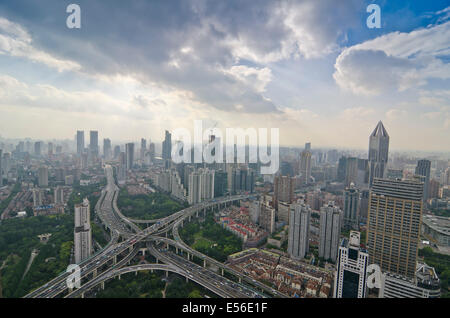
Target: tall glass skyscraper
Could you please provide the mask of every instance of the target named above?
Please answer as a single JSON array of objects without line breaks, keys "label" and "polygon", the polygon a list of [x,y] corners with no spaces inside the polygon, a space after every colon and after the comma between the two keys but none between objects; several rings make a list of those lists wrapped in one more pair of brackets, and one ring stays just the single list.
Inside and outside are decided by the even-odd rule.
[{"label": "tall glass skyscraper", "polygon": [[372,185],[374,178],[384,178],[386,167],[388,162],[389,142],[389,136],[382,122],[380,120],[376,127],[370,136],[369,141],[369,151],[368,155],[369,165],[369,185]]}]

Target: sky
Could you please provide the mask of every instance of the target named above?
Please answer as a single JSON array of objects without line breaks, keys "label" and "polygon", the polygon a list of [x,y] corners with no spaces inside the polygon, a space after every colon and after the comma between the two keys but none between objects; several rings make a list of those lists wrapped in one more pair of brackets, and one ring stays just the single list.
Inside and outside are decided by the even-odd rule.
[{"label": "sky", "polygon": [[[195,120],[204,120],[204,127],[279,128],[281,146],[301,146],[310,141],[313,147],[368,148],[368,138],[378,121],[382,120],[390,136],[390,149],[400,150],[450,151],[450,8],[447,1],[355,1],[312,0],[298,1],[228,1],[187,0],[155,1],[7,0],[0,2],[0,136],[10,138],[31,138],[36,139],[73,138],[77,130],[99,130],[99,140],[109,138],[113,141],[137,141],[143,138],[159,141],[163,139],[165,129],[187,128],[192,131]],[[81,29],[68,29],[66,7],[73,2],[81,7]],[[381,7],[381,28],[367,28],[367,8],[373,2]]]}]

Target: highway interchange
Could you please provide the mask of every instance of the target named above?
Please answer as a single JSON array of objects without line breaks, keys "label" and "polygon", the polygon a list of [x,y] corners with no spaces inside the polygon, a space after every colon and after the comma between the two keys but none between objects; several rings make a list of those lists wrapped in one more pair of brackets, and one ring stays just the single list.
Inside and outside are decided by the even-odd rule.
[{"label": "highway interchange", "polygon": [[[103,284],[107,280],[123,273],[150,269],[174,272],[201,285],[221,297],[240,298],[273,296],[278,297],[287,297],[287,296],[227,266],[192,249],[183,242],[178,233],[178,227],[182,225],[185,219],[190,218],[207,209],[212,208],[243,199],[248,198],[248,195],[243,195],[223,197],[203,202],[197,205],[189,207],[164,218],[156,220],[146,220],[140,223],[154,224],[142,230],[123,215],[117,207],[117,199],[119,190],[114,181],[112,167],[108,165],[105,168],[107,179],[107,185],[103,190],[95,208],[97,214],[104,226],[110,230],[111,240],[104,248],[79,264],[82,283],[80,289],[68,290],[66,281],[70,274],[65,272],[25,296],[27,298],[80,297],[84,297],[85,293],[99,284]],[[222,269],[238,278],[240,282],[245,281],[246,285],[235,282],[205,267],[200,266],[172,252],[166,248],[162,248],[158,243],[165,243],[166,247],[171,245],[199,258]],[[145,245],[150,253],[158,260],[166,264],[151,264],[123,267],[130,262],[137,253],[140,242]],[[175,241],[167,238],[155,236],[172,231]],[[124,240],[119,242],[120,237]]]}]

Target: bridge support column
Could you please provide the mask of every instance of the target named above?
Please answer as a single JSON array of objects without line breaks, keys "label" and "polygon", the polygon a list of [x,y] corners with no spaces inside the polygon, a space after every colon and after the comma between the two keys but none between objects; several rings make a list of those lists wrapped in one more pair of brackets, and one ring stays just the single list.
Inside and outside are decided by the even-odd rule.
[{"label": "bridge support column", "polygon": [[94,269],[93,274],[93,278],[97,277],[97,269]]},{"label": "bridge support column", "polygon": [[129,247],[129,253],[131,253],[133,249],[133,245]]},{"label": "bridge support column", "polygon": [[168,271],[166,269],[166,277],[168,277]]},{"label": "bridge support column", "polygon": [[198,219],[198,209],[196,212],[196,216]]},{"label": "bridge support column", "polygon": [[239,283],[242,283],[242,278],[240,276],[238,280],[239,280]]},{"label": "bridge support column", "polygon": [[117,262],[117,256],[116,254],[113,258],[113,264],[115,265]]},{"label": "bridge support column", "polygon": [[118,278],[120,281],[121,279],[121,275],[119,273]]},{"label": "bridge support column", "polygon": [[166,230],[165,235],[166,239],[168,236],[168,232]]},{"label": "bridge support column", "polygon": [[224,269],[222,267],[221,271],[221,275],[224,276]]},{"label": "bridge support column", "polygon": [[204,259],[203,266],[204,267],[206,267],[206,259]]},{"label": "bridge support column", "polygon": [[158,258],[156,258],[156,264],[158,264]]},{"label": "bridge support column", "polygon": [[105,284],[103,281],[101,284],[101,289],[104,290],[105,288]]},{"label": "bridge support column", "polygon": [[84,298],[84,293],[85,292],[81,293],[81,298]]},{"label": "bridge support column", "polygon": [[186,275],[186,283],[190,282],[189,281],[188,277]]},{"label": "bridge support column", "polygon": [[135,276],[137,276],[138,272],[136,270],[135,272]]},{"label": "bridge support column", "polygon": [[178,247],[175,247],[176,251],[176,254],[178,254]]}]

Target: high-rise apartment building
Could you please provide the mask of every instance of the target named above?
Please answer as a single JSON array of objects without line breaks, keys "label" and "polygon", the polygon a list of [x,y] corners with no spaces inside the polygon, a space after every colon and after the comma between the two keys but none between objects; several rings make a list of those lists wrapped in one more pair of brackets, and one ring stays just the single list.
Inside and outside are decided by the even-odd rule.
[{"label": "high-rise apartment building", "polygon": [[81,204],[75,204],[74,245],[74,249],[75,263],[78,264],[85,259],[89,257],[92,253],[92,236],[90,222],[90,206],[89,201],[85,198]]},{"label": "high-rise apartment building", "polygon": [[293,202],[294,198],[294,188],[295,186],[294,182],[294,178],[287,176],[275,176],[274,181],[274,207],[277,208],[278,204],[279,201],[284,202],[289,204]]},{"label": "high-rise apartment building", "polygon": [[77,138],[77,154],[80,155],[84,152],[85,145],[84,132],[85,131],[77,131],[76,140]]},{"label": "high-rise apartment building", "polygon": [[415,171],[415,174],[423,177],[422,180],[424,183],[423,199],[425,203],[426,202],[428,198],[429,194],[429,186],[430,178],[431,162],[428,160],[424,159],[418,161]]},{"label": "high-rise apartment building", "polygon": [[351,183],[350,187],[346,188],[344,192],[344,227],[347,229],[353,229],[358,230],[359,218],[359,192],[357,188]]},{"label": "high-rise apartment building", "polygon": [[350,235],[349,239],[345,238],[343,239],[339,248],[338,258],[336,264],[336,268],[333,298],[365,298],[366,294],[367,268],[369,264],[369,256],[366,250],[360,247],[360,233],[355,231],[350,231]]},{"label": "high-rise apartment building", "polygon": [[201,193],[202,195],[201,186],[201,174],[198,172],[194,171],[189,175],[188,188],[188,203],[191,204],[195,204],[201,202]]},{"label": "high-rise apartment building", "polygon": [[48,167],[46,166],[40,166],[38,170],[38,183],[39,187],[47,187],[48,185]]},{"label": "high-rise apartment building", "polygon": [[38,188],[34,188],[32,191],[33,197],[33,207],[40,206],[43,204],[43,197],[42,190]]},{"label": "high-rise apartment building", "polygon": [[0,187],[4,186],[3,185],[3,175],[2,160],[2,149],[0,149]]},{"label": "high-rise apartment building", "polygon": [[289,235],[288,240],[288,253],[292,259],[303,259],[306,255],[309,249],[309,237],[310,225],[311,209],[309,206],[302,203],[294,203],[290,205]]},{"label": "high-rise apartment building", "polygon": [[34,143],[34,154],[37,156],[41,156],[41,149],[42,151],[41,143],[42,142],[38,141]]},{"label": "high-rise apartment building", "polygon": [[372,185],[374,178],[384,178],[385,176],[386,167],[388,162],[389,142],[389,136],[382,122],[380,120],[372,133],[369,138],[369,151],[368,155],[369,167],[369,185]]},{"label": "high-rise apartment building", "polygon": [[57,186],[54,190],[54,201],[55,205],[63,205],[64,203],[64,191],[63,187]]},{"label": "high-rise apartment building", "polygon": [[370,263],[378,264],[383,271],[387,271],[409,277],[414,277],[416,268],[422,209],[423,183],[413,180],[400,180],[382,179],[374,178],[369,197],[367,241],[367,248],[369,252],[370,259]]},{"label": "high-rise apartment building", "polygon": [[145,138],[141,138],[140,156],[141,163],[144,163],[145,161],[145,157],[147,150],[147,142]]},{"label": "high-rise apartment building", "polygon": [[269,202],[265,201],[264,200],[261,204],[261,208],[259,218],[259,224],[260,226],[271,234],[275,231],[275,210],[274,208],[270,206]]},{"label": "high-rise apartment building", "polygon": [[126,155],[124,152],[120,152],[119,155],[118,176],[117,174],[117,177],[119,182],[125,182],[127,175],[127,164]]},{"label": "high-rise apartment building", "polygon": [[319,257],[335,262],[337,258],[338,249],[341,224],[342,212],[339,207],[338,208],[332,200],[328,203],[320,208],[320,219],[319,242]]}]

